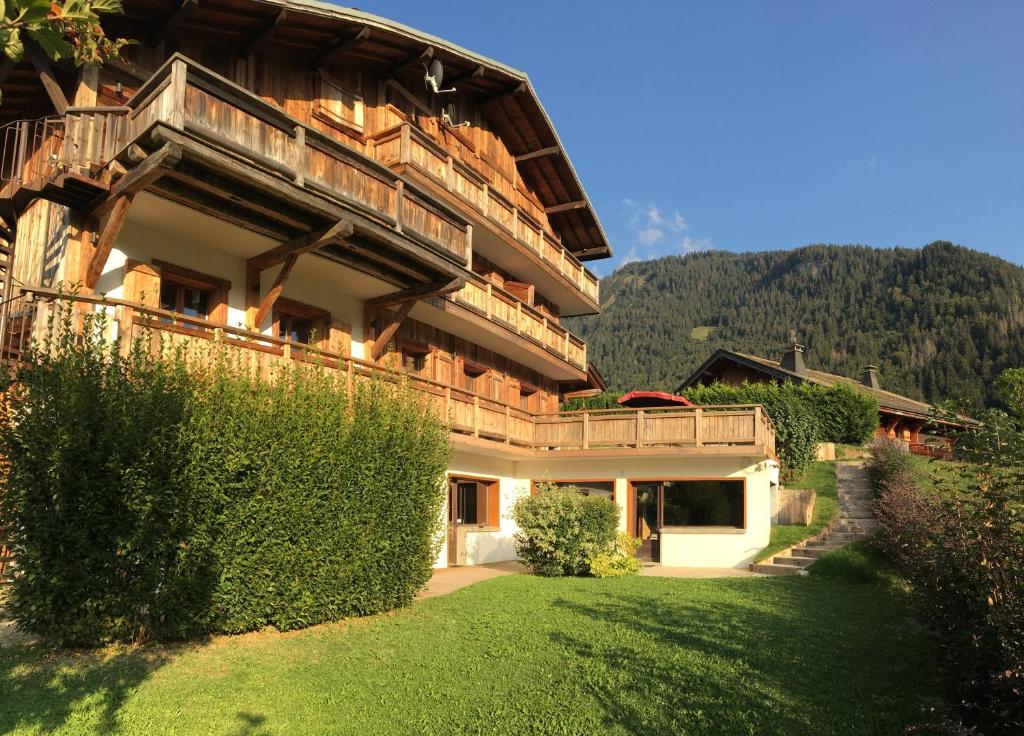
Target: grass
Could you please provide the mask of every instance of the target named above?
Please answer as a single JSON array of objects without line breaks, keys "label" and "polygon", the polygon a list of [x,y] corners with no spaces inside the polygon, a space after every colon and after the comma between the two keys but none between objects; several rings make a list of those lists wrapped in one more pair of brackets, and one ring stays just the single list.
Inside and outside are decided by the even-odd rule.
[{"label": "grass", "polygon": [[783,550],[821,532],[834,518],[838,509],[836,463],[831,461],[820,461],[812,464],[798,480],[784,484],[789,488],[800,489],[815,489],[816,496],[811,525],[776,525],[772,527],[769,544],[759,554],[757,558],[759,562],[769,558]]},{"label": "grass", "polygon": [[899,578],[881,551],[869,540],[849,544],[820,558],[807,569],[810,574],[851,584],[867,584],[900,585]]},{"label": "grass", "polygon": [[642,733],[867,736],[899,733],[936,703],[937,683],[931,646],[910,617],[899,592],[885,585],[853,585],[821,575],[807,577],[689,580],[640,577],[603,580],[503,576],[386,616],[322,626],[287,634],[272,632],[221,638],[204,644],[112,650],[99,654],[44,654],[28,646],[0,652],[0,732],[18,734],[224,734],[256,736],[275,734],[637,734]]},{"label": "grass", "polygon": [[691,339],[702,341],[707,341],[714,332],[715,328],[710,326],[698,326],[692,328],[690,334]]}]

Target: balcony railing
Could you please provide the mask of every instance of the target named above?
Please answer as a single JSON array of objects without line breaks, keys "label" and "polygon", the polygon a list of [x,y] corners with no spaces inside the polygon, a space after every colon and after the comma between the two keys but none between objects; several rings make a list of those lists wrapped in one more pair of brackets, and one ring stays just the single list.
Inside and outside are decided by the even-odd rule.
[{"label": "balcony railing", "polygon": [[377,160],[389,166],[410,165],[455,194],[467,204],[493,222],[509,235],[538,255],[586,296],[596,303],[599,299],[598,279],[569,251],[552,237],[540,224],[542,210],[517,189],[513,193],[515,202],[489,185],[487,179],[454,157],[418,128],[408,123],[402,123],[374,135],[373,140],[373,153]]},{"label": "balcony railing", "polygon": [[0,345],[0,359],[19,360],[30,340],[39,339],[58,304],[72,305],[78,325],[84,311],[106,311],[112,315],[108,337],[129,345],[135,338],[160,337],[141,341],[155,350],[187,345],[203,348],[218,343],[263,377],[269,377],[281,362],[299,360],[342,372],[350,391],[356,381],[375,378],[393,381],[403,380],[425,395],[441,419],[448,422],[454,434],[482,439],[532,450],[552,451],[653,448],[708,449],[707,453],[720,452],[722,447],[749,448],[753,454],[775,455],[775,435],[772,422],[760,406],[715,406],[638,410],[626,409],[534,414],[501,401],[355,358],[254,332],[120,300],[94,296],[61,294],[51,289],[27,288],[12,306],[10,331]]},{"label": "balcony railing", "polygon": [[445,297],[455,302],[469,307],[509,330],[527,338],[552,353],[582,369],[586,369],[587,355],[585,343],[556,323],[549,321],[545,315],[496,286],[481,279],[471,279],[462,288]]}]

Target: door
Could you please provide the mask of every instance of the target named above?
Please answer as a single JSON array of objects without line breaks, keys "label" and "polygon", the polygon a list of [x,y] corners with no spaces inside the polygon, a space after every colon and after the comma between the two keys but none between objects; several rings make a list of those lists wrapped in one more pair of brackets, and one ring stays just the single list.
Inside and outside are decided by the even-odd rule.
[{"label": "door", "polygon": [[457,500],[458,494],[456,482],[452,481],[449,486],[448,499],[447,548],[447,557],[449,566],[453,566],[457,564],[458,557],[457,540]]},{"label": "door", "polygon": [[481,504],[480,495],[481,484],[476,481],[454,480],[450,482],[448,498],[448,565],[453,566],[459,564],[458,529],[462,524],[477,526],[480,522],[478,510]]},{"label": "door", "polygon": [[636,555],[642,559],[656,562],[660,560],[659,532],[660,528],[660,495],[661,485],[657,483],[637,483],[635,487],[636,507],[636,527],[633,534],[642,541]]}]

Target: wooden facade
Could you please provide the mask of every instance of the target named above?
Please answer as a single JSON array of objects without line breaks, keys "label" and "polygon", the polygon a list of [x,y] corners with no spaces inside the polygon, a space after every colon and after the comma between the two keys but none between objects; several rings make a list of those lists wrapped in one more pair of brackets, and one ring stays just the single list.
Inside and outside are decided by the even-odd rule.
[{"label": "wooden facade", "polygon": [[[7,70],[1,197],[17,215],[6,222],[12,256],[4,263],[23,292],[0,316],[0,344],[12,360],[38,327],[39,301],[58,299],[54,288],[77,286],[76,310],[114,310],[119,337],[136,337],[144,314],[168,342],[202,342],[222,333],[264,373],[280,359],[320,359],[350,376],[403,374],[433,399],[459,435],[530,449],[773,447],[771,421],[755,406],[708,411],[557,414],[563,394],[589,386],[594,371],[585,344],[562,325],[562,316],[596,313],[599,303],[598,280],[584,262],[611,255],[606,237],[556,133],[525,76],[489,59],[358,11],[278,0],[212,0],[178,6],[166,0],[127,0],[125,16],[110,18],[108,32],[142,40],[102,67]],[[446,69],[439,94],[425,83],[424,73],[437,61]],[[43,70],[59,83],[42,86]]]}]

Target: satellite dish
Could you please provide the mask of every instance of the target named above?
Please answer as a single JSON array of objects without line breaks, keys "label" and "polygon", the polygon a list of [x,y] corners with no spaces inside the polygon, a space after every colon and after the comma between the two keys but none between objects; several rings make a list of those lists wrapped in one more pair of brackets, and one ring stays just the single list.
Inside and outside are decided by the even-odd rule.
[{"label": "satellite dish", "polygon": [[455,105],[450,103],[442,112],[442,124],[448,128],[461,128],[470,126],[470,121],[465,121],[457,124],[454,122],[455,116]]},{"label": "satellite dish", "polygon": [[449,89],[441,89],[441,85],[443,80],[444,71],[442,62],[436,58],[431,61],[429,66],[425,65],[425,75],[424,80],[427,90],[435,94],[442,94],[453,93],[456,91],[454,87]]}]

